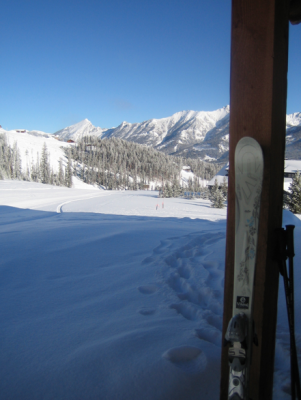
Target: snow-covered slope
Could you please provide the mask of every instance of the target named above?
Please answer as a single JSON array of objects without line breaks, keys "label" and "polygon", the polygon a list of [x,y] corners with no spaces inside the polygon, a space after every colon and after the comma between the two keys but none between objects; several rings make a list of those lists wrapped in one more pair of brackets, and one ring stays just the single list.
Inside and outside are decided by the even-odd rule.
[{"label": "snow-covered slope", "polygon": [[36,164],[38,156],[40,160],[44,143],[46,143],[49,155],[50,165],[54,172],[58,171],[60,159],[65,160],[65,154],[62,147],[70,147],[68,143],[57,140],[53,135],[39,131],[22,131],[13,130],[7,131],[3,129],[0,129],[0,134],[5,134],[8,142],[12,148],[16,142],[20,152],[23,172],[29,167]]},{"label": "snow-covered slope", "polygon": [[207,133],[217,126],[229,113],[229,106],[211,112],[197,111],[184,111],[176,113],[170,117],[159,119],[153,119],[139,123],[132,123],[124,122],[116,128],[107,130],[102,137],[118,137],[127,140],[132,141],[150,146],[169,154],[178,153],[193,144],[198,143],[202,143],[206,137]]},{"label": "snow-covered slope", "polygon": [[300,125],[299,126],[301,125],[301,112],[296,112],[298,113],[295,113],[287,115],[286,122],[287,129]]},{"label": "snow-covered slope", "polygon": [[287,125],[286,146],[286,157],[290,159],[301,159],[301,112],[297,113],[291,114],[287,116]]},{"label": "snow-covered slope", "polygon": [[54,134],[64,141],[71,140],[77,141],[78,140],[85,136],[98,136],[96,137],[102,136],[106,129],[101,129],[103,128],[93,126],[93,125],[88,119],[84,119],[84,120],[56,132]]}]

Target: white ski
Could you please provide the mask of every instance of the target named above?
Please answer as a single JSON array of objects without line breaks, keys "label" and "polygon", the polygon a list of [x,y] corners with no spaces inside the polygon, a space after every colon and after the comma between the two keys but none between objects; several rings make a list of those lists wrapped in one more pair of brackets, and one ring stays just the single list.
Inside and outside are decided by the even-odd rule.
[{"label": "white ski", "polygon": [[263,171],[263,152],[257,141],[249,137],[244,137],[238,142],[235,152],[235,191],[236,195],[235,214],[235,223],[236,227],[235,240],[234,290],[233,295],[233,309],[232,318],[229,323],[225,338],[230,345],[228,354],[230,367],[228,396],[228,400],[248,400],[248,385],[251,356],[254,333],[252,313],[253,309],[253,291],[257,245],[259,218]]}]

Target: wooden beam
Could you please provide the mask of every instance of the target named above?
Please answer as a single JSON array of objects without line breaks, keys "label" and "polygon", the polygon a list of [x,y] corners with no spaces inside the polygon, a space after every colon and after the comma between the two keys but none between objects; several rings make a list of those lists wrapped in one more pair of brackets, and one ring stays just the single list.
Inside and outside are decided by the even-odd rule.
[{"label": "wooden beam", "polygon": [[[257,140],[262,147],[264,155],[264,173],[261,206],[254,294],[254,319],[259,342],[259,347],[253,346],[253,354],[250,378],[250,398],[258,400],[272,399],[273,372],[277,313],[278,279],[279,274],[277,266],[272,260],[273,250],[273,237],[274,229],[282,226],[282,209],[286,114],[288,43],[288,21],[289,3],[285,0],[232,0],[231,65],[230,98],[230,121],[229,184],[227,220],[226,266],[225,277],[223,335],[224,335],[232,312],[234,249],[235,227],[235,193],[234,154],[236,145],[241,137],[250,136]],[[227,348],[222,348],[221,382],[220,400],[226,400],[228,392],[228,363]]]},{"label": "wooden beam", "polygon": [[289,13],[289,18],[290,22],[294,25],[301,23],[301,0],[290,0]]}]

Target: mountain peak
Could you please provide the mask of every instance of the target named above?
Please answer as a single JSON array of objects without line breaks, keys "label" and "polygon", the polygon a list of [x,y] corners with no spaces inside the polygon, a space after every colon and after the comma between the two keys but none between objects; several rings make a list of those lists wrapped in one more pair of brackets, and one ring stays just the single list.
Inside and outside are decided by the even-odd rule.
[{"label": "mountain peak", "polygon": [[85,119],[81,121],[70,126],[69,127],[69,128],[73,126],[82,126],[90,124],[92,125],[92,124],[86,117]]},{"label": "mountain peak", "polygon": [[97,136],[97,137],[102,135],[103,129],[98,127],[93,126],[93,125],[86,117],[85,119],[79,122],[56,132],[55,134],[65,141],[71,139],[75,141],[79,140],[80,139],[85,136]]}]

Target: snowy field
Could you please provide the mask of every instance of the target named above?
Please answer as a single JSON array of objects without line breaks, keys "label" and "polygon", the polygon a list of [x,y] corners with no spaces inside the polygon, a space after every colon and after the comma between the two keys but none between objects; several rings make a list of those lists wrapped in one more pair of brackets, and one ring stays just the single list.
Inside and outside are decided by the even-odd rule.
[{"label": "snowy field", "polygon": [[[157,192],[125,192],[94,190],[79,184],[73,189],[61,188],[29,182],[0,181],[0,233],[1,237],[0,292],[0,398],[7,400],[75,399],[128,400],[188,400],[193,399],[214,400],[219,398],[220,363],[226,216],[226,210],[211,209],[209,201],[177,199],[158,199]],[[289,338],[282,285],[280,280],[279,312],[275,369],[274,399],[289,399]],[[300,353],[301,322],[300,318],[301,294],[299,289],[301,281],[301,221],[289,212],[284,212],[284,224],[295,223],[295,256],[297,345]]]}]

